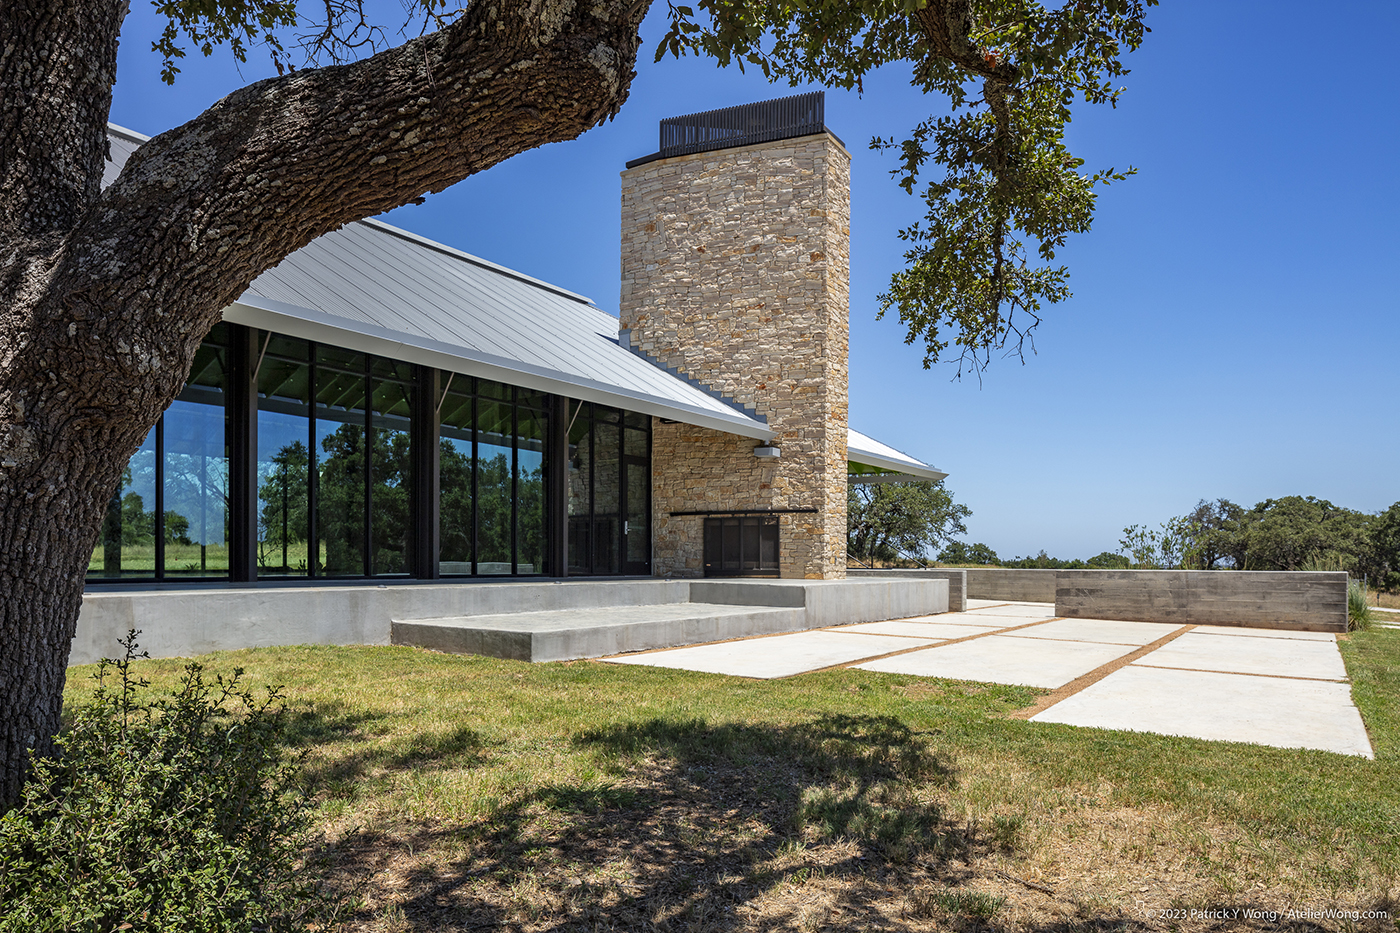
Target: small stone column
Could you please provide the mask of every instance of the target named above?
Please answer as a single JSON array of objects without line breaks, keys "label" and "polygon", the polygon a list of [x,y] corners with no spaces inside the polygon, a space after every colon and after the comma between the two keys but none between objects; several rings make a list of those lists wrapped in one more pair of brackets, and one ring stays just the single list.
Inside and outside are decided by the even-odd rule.
[{"label": "small stone column", "polygon": [[751,410],[774,430],[779,459],[758,459],[752,439],[677,423],[656,422],[653,439],[653,572],[663,576],[702,576],[703,517],[671,515],[672,511],[816,509],[780,514],[780,567],[783,578],[838,579],[845,576],[846,533],[849,305],[849,154],[835,135],[823,132],[778,141],[658,159],[622,172],[622,243],[621,330],[635,350]]}]

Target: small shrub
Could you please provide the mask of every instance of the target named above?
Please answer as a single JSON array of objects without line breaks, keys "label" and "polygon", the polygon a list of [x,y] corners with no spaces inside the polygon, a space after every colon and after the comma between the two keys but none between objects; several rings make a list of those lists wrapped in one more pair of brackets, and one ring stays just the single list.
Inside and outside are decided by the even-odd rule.
[{"label": "small shrub", "polygon": [[1347,596],[1348,600],[1348,630],[1356,631],[1369,629],[1372,621],[1365,587],[1361,582],[1351,578],[1348,582]]},{"label": "small shrub", "polygon": [[177,690],[147,701],[138,696],[149,684],[134,675],[135,631],[124,642],[125,658],[99,663],[93,700],[77,711],[71,728],[59,738],[60,758],[35,760],[19,806],[0,818],[0,931],[133,931],[270,931],[304,929],[324,902],[297,860],[309,819],[308,803],[295,787],[295,766],[280,753],[285,711],[282,693],[272,688],[260,699],[240,683],[242,669],[207,684],[200,664],[188,664]]}]

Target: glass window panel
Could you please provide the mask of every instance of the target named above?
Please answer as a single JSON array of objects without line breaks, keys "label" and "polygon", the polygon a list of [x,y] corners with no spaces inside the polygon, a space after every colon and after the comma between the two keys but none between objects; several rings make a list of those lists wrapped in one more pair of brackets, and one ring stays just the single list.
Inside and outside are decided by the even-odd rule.
[{"label": "glass window panel", "polygon": [[477,574],[489,575],[511,573],[511,513],[513,457],[513,406],[483,398],[478,399],[477,470]]},{"label": "glass window panel", "polygon": [[745,571],[757,570],[759,566],[759,517],[743,517],[741,521],[741,569]]},{"label": "glass window panel", "polygon": [[625,455],[645,457],[648,453],[647,444],[647,432],[628,428],[624,433]]},{"label": "glass window panel", "polygon": [[318,344],[316,348],[316,361],[318,366],[350,372],[356,374],[363,374],[366,369],[367,360],[364,354],[332,346]]},{"label": "glass window panel", "polygon": [[621,419],[621,414],[619,410],[595,405],[593,411],[593,416],[595,421],[611,423],[618,423]]},{"label": "glass window panel", "polygon": [[406,575],[409,571],[412,534],[412,513],[410,449],[412,398],[412,386],[403,382],[377,381],[373,382],[371,519],[372,547],[370,573],[377,575]]},{"label": "glass window panel", "polygon": [[478,381],[477,394],[483,397],[508,402],[512,400],[512,387],[504,384],[483,379]]},{"label": "glass window panel", "polygon": [[164,576],[228,576],[228,461],[225,443],[225,406],[177,400],[164,414]]},{"label": "glass window panel", "polygon": [[89,578],[155,577],[156,437],[157,431],[153,429],[129,461],[116,491],[109,501],[96,548],[89,567]]},{"label": "glass window panel", "polygon": [[[626,543],[626,559],[629,564],[636,565],[649,561],[649,520],[648,497],[650,481],[647,463],[629,460],[625,463],[626,479],[627,512],[625,533]],[[640,567],[631,567],[628,572],[635,572]]]},{"label": "glass window panel", "polygon": [[592,569],[592,520],[591,516],[592,458],[591,442],[592,426],[589,403],[570,401],[567,409],[570,419],[566,467],[568,480],[568,558],[570,573],[589,573]]},{"label": "glass window panel", "polygon": [[380,379],[395,380],[411,384],[416,381],[415,367],[410,363],[378,357],[372,357],[370,361],[371,376]]},{"label": "glass window panel", "polygon": [[309,572],[309,504],[310,366],[265,356],[258,374],[258,401],[257,468],[258,496],[257,559],[259,576],[306,576]]},{"label": "glass window panel", "polygon": [[542,413],[524,409],[517,409],[517,473],[516,478],[517,512],[517,572],[521,574],[538,574],[544,572],[546,529],[545,496],[545,462],[546,416]]},{"label": "glass window panel", "polygon": [[633,412],[626,412],[624,419],[625,425],[630,428],[644,430],[648,430],[650,426],[650,416],[644,414]]},{"label": "glass window panel", "polygon": [[516,405],[532,408],[538,410],[543,410],[546,408],[547,396],[543,393],[537,392],[533,390],[517,388]]},{"label": "glass window panel", "polygon": [[345,421],[347,414],[351,420],[363,421],[364,387],[364,375],[322,368],[318,366],[316,397],[318,407],[317,418],[327,417]]},{"label": "glass window panel", "polygon": [[760,532],[760,565],[761,569],[777,571],[779,567],[778,545],[779,533],[779,521],[777,517],[763,517]]},{"label": "glass window panel", "polygon": [[269,356],[278,356],[287,358],[294,361],[310,361],[310,347],[308,342],[304,340],[273,334],[269,340],[264,336],[266,343],[266,350],[264,354],[264,361]]},{"label": "glass window panel", "polygon": [[318,404],[315,412],[316,502],[316,525],[319,551],[318,568],[328,576],[361,575],[365,573],[365,539],[366,445],[364,411],[366,378],[317,368],[316,393]]},{"label": "glass window panel", "polygon": [[[594,423],[594,477],[593,544],[595,573],[615,574],[619,572],[618,547],[621,529],[621,496],[620,429],[617,424]],[[616,416],[616,410],[603,409],[609,412]]]},{"label": "glass window panel", "polygon": [[[439,480],[439,535],[440,539],[439,572],[444,575],[471,574],[474,554],[472,479],[473,464],[472,435],[474,428],[473,401],[470,396],[449,392],[443,401],[441,412]],[[466,377],[456,377],[451,384],[455,386]]]}]

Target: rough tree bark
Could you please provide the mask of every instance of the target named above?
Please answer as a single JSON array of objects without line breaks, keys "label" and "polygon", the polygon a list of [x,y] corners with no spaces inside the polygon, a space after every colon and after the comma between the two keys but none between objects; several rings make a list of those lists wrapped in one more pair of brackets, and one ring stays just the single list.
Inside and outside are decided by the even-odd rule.
[{"label": "rough tree bark", "polygon": [[651,0],[532,0],[474,0],[461,20],[436,33],[353,64],[304,71],[250,85],[221,100],[198,118],[143,145],[109,189],[99,190],[124,0],[5,0],[0,5],[0,812],[18,798],[29,749],[48,754],[58,727],[64,674],[90,556],[108,499],[126,463],[185,381],[198,343],[253,278],[311,240],[344,224],[401,205],[543,143],[574,138],[616,112],[627,96],[639,43],[638,28]]}]

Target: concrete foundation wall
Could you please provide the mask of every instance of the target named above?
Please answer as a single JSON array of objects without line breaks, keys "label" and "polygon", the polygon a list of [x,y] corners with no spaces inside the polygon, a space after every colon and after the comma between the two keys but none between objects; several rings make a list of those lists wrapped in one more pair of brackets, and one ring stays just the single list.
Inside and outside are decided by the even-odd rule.
[{"label": "concrete foundation wall", "polygon": [[967,589],[967,571],[963,569],[946,569],[931,568],[927,569],[847,569],[847,579],[909,578],[914,579],[941,579],[948,581],[948,603],[949,611],[961,612],[966,611]]},{"label": "concrete foundation wall", "polygon": [[392,622],[687,603],[762,607],[797,611],[802,619],[789,630],[928,615],[948,611],[947,581],[902,579],[867,581],[765,581],[711,580],[567,581],[524,583],[443,584],[113,591],[85,594],[72,646],[69,664],[91,663],[101,658],[121,656],[118,640],[132,629],[140,629],[139,646],[155,657],[184,657],[220,650],[299,644],[390,645]]},{"label": "concrete foundation wall", "polygon": [[1056,598],[1056,570],[988,568],[966,568],[967,598],[1043,602],[1054,602]]},{"label": "concrete foundation wall", "polygon": [[92,663],[103,657],[121,656],[117,640],[133,629],[140,629],[139,645],[154,657],[184,657],[220,650],[299,644],[354,645],[389,645],[391,620],[685,602],[690,598],[686,581],[611,581],[564,581],[541,583],[512,583],[199,589],[156,591],[113,591],[85,594],[70,655],[70,664]]},{"label": "concrete foundation wall", "polygon": [[1061,570],[1055,572],[1055,611],[1057,616],[1258,627],[1300,630],[1344,632],[1347,628],[1346,572],[1314,572]]}]

